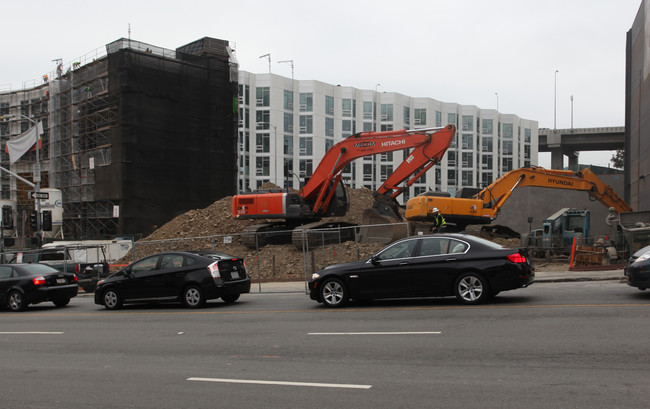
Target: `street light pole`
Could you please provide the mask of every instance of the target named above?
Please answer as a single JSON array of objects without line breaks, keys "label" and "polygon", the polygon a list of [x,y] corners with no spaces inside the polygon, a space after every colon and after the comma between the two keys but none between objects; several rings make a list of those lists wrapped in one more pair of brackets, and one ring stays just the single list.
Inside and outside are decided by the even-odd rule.
[{"label": "street light pole", "polygon": [[557,108],[556,110],[557,104],[556,105],[557,97],[557,73],[560,71],[556,70],[555,73],[554,93],[554,129],[557,129],[556,122],[556,114]]},{"label": "street light pole", "polygon": [[[37,237],[39,248],[42,244],[42,232],[41,209],[41,201],[39,193],[40,191],[41,175],[40,152],[40,148],[39,143],[40,135],[37,135],[36,148],[36,163],[33,169],[33,180],[34,184],[35,198],[37,217]],[[23,114],[6,114],[2,117],[19,117],[30,121],[34,126],[38,134],[38,123],[34,120]]]}]

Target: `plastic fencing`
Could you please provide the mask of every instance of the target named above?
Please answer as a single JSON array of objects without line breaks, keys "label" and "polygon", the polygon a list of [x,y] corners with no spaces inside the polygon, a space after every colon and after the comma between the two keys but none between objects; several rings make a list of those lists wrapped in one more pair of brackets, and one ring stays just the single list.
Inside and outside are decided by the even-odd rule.
[{"label": "plastic fencing", "polygon": [[[212,250],[245,259],[247,270],[251,280],[251,293],[308,293],[307,283],[313,273],[329,265],[364,259],[367,259],[387,243],[399,237],[406,237],[409,233],[408,223],[386,225],[358,226],[352,227],[289,231],[281,233],[230,234],[148,241],[141,240],[134,243],[131,254],[125,261],[131,262],[156,253],[173,251]],[[385,235],[387,231],[392,233],[389,238]]]}]

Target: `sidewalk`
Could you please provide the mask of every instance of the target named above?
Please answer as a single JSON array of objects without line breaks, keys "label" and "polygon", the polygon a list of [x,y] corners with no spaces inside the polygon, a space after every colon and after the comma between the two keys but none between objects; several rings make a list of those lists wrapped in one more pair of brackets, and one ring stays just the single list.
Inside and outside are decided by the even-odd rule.
[{"label": "sidewalk", "polygon": [[535,283],[552,282],[585,281],[620,280],[618,281],[625,280],[624,272],[622,268],[607,270],[601,270],[571,271],[567,270],[563,271],[536,271],[535,276]]}]

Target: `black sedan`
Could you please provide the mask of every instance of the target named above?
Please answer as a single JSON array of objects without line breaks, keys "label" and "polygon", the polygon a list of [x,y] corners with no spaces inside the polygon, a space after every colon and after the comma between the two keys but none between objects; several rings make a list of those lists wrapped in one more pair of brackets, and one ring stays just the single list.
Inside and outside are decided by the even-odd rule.
[{"label": "black sedan", "polygon": [[650,287],[650,246],[646,246],[633,254],[630,258],[625,268],[624,273],[627,279],[627,284],[631,286],[636,287],[643,291]]},{"label": "black sedan", "polygon": [[0,305],[4,305],[11,311],[24,311],[29,304],[36,304],[47,301],[53,302],[56,307],[65,307],[78,292],[78,284],[76,274],[61,272],[49,266],[41,264],[2,264],[0,268]]},{"label": "black sedan", "polygon": [[250,281],[243,259],[212,251],[203,252],[171,252],[156,254],[139,260],[119,271],[98,282],[94,297],[94,302],[110,310],[119,309],[126,303],[147,303],[180,301],[190,308],[198,308],[204,305],[207,300],[221,298],[228,303],[236,302],[241,293],[248,293],[250,289]]},{"label": "black sedan", "polygon": [[310,298],[330,307],[340,307],[346,305],[350,299],[364,299],[450,296],[455,295],[460,302],[466,304],[477,304],[485,301],[502,291],[526,287],[534,281],[534,267],[525,249],[507,248],[487,240],[464,234],[434,234],[432,235],[414,236],[394,242],[366,260],[330,266],[313,274],[309,284]]}]

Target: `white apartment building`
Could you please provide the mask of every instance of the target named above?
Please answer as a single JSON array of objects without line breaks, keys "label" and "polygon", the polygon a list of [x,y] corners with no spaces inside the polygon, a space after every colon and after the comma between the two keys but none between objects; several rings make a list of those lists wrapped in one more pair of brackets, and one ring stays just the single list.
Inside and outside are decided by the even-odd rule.
[{"label": "white apartment building", "polygon": [[[456,138],[440,163],[431,169],[398,199],[402,204],[408,199],[429,190],[448,192],[453,195],[462,187],[483,188],[510,170],[537,164],[538,150],[538,122],[520,118],[513,114],[501,114],[493,109],[481,109],[476,106],[442,102],[431,98],[411,97],[397,93],[383,92],[329,84],[313,80],[296,80],[273,74],[257,74],[239,71],[239,168],[238,187],[239,193],[254,190],[269,181],[283,188],[299,188],[312,173],[328,149],[338,142],[357,132],[440,127],[453,123],[457,128]],[[403,150],[357,159],[344,170],[343,180],[349,187],[376,190],[407,156]]]}]

